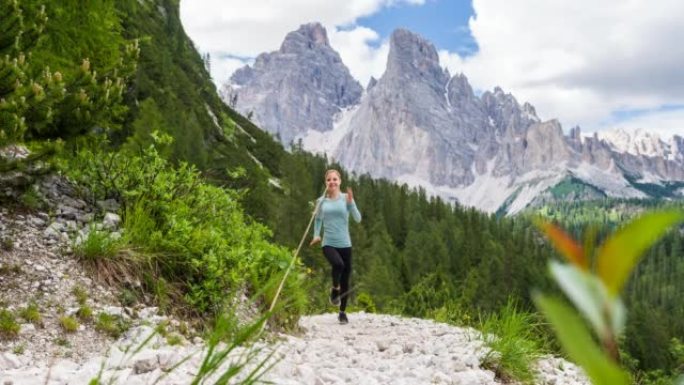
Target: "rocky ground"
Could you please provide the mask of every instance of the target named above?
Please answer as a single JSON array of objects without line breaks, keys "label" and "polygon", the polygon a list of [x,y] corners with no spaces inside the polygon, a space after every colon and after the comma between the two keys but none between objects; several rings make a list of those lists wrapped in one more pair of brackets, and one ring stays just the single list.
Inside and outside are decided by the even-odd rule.
[{"label": "rocky ground", "polygon": [[161,325],[160,330],[174,342],[183,342],[187,339],[174,331],[181,329],[181,322],[160,313],[157,308],[147,306],[137,298],[131,297],[138,282],[130,282],[131,290],[124,292],[121,287],[111,287],[94,278],[93,271],[88,269],[75,257],[72,249],[94,229],[103,229],[117,237],[120,221],[117,202],[112,200],[90,205],[80,199],[72,186],[59,176],[40,177],[30,189],[31,202],[40,209],[29,209],[15,203],[22,200],[17,184],[24,183],[24,175],[16,173],[0,177],[0,196],[7,204],[0,206],[0,378],[6,383],[22,384],[27,381],[14,381],[8,371],[16,368],[50,363],[65,359],[76,364],[81,364],[105,352],[116,338],[128,329],[141,325]]},{"label": "rocky ground", "polygon": [[[257,343],[254,348],[258,350],[253,362],[229,384],[237,382],[258,363],[264,361],[275,366],[261,379],[269,383],[289,385],[300,384],[322,385],[333,384],[446,384],[480,385],[501,383],[492,372],[481,368],[480,363],[486,351],[475,330],[459,328],[426,320],[374,314],[351,313],[349,325],[338,325],[335,314],[327,314],[303,317],[299,323],[305,331],[301,336],[282,335],[276,344]],[[155,334],[145,347],[135,354],[127,353],[153,332],[152,328],[143,326],[132,329],[109,349],[108,354],[94,357],[80,364],[68,359],[62,359],[49,364],[33,363],[16,356],[4,355],[17,363],[12,367],[5,366],[0,381],[13,384],[82,384],[97,376],[101,369],[103,383],[126,384],[190,384],[195,376],[206,352],[202,343],[169,346],[161,336]],[[537,363],[537,384],[590,384],[576,366],[558,358],[546,357]],[[240,362],[247,354],[247,349],[238,348],[208,383],[212,383],[232,364]]]}]

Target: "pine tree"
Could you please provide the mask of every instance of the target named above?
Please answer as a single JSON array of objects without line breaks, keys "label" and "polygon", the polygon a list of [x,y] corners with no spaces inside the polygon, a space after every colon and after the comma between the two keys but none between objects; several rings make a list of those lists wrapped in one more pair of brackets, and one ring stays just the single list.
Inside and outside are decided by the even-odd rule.
[{"label": "pine tree", "polygon": [[[49,107],[45,106],[46,97],[45,90],[49,84],[33,81],[30,77],[29,56],[26,52],[36,44],[37,38],[43,30],[46,20],[46,15],[43,7],[32,23],[24,18],[24,13],[17,0],[0,0],[0,12],[3,16],[0,22],[0,146],[22,140],[28,126],[26,114],[32,109],[40,112],[49,118],[50,112]],[[61,82],[61,76],[56,74],[54,78],[57,82]],[[47,78],[50,82],[53,78],[48,70]]]}]

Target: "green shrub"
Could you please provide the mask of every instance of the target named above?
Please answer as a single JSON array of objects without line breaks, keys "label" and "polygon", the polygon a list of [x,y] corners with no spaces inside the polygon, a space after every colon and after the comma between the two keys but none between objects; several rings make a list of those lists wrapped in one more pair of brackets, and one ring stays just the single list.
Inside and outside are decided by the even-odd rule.
[{"label": "green shrub", "polygon": [[[51,14],[62,22],[49,22],[45,7],[39,8],[29,2],[6,1],[0,3],[0,12],[3,16],[4,25],[12,27],[3,30],[5,41],[14,43],[0,46],[0,71],[4,74],[0,81],[4,96],[0,100],[0,146],[10,143],[21,142],[25,139],[50,138],[67,138],[87,133],[94,127],[115,127],[125,116],[127,109],[123,102],[123,92],[126,86],[126,77],[132,74],[139,50],[136,43],[125,44],[122,38],[114,39],[116,28],[98,47],[89,47],[84,51],[84,41],[74,43],[74,37],[79,35],[75,29],[65,33],[64,29],[81,28],[83,20],[95,19],[94,15],[107,14],[101,10],[81,4],[65,11],[65,5],[50,4],[51,9],[61,9]],[[100,50],[103,45],[113,49],[118,60],[110,57],[114,65],[98,68],[99,74],[82,55],[91,56],[96,64],[102,65],[105,53],[95,55],[94,50]],[[68,36],[65,41],[53,42],[61,53],[40,51],[48,47],[57,49],[48,42],[59,40],[56,36]],[[65,15],[78,15],[79,26],[64,22]],[[102,36],[102,31],[89,30],[87,40],[93,40]],[[63,56],[65,48],[79,53],[70,59]],[[42,34],[44,44],[35,45]],[[47,65],[62,67],[60,72]]]},{"label": "green shrub", "polygon": [[138,297],[135,291],[125,288],[124,287],[119,294],[119,300],[122,306],[129,307],[133,306],[134,305],[138,302]]},{"label": "green shrub", "polygon": [[528,384],[534,383],[534,372],[531,365],[542,353],[543,340],[539,342],[538,323],[532,314],[518,310],[513,302],[509,300],[507,304],[500,312],[489,315],[481,322],[480,327],[486,346],[490,349],[485,356],[482,363],[483,367],[494,371],[497,377],[505,381],[515,380]]},{"label": "green shrub", "polygon": [[88,321],[92,319],[93,313],[92,309],[88,306],[86,304],[82,304],[77,311],[76,316],[80,319],[84,321]]},{"label": "green shrub", "polygon": [[117,338],[122,334],[129,329],[130,325],[127,321],[124,320],[121,316],[108,314],[109,313],[99,313],[97,317],[95,325],[95,329],[110,336],[110,337]]},{"label": "green shrub", "polygon": [[156,325],[155,328],[155,332],[161,336],[166,337],[168,334],[167,328],[169,325],[169,321],[165,320]]},{"label": "green shrub", "polygon": [[38,210],[44,207],[44,202],[42,197],[39,193],[35,187],[32,186],[26,190],[20,197],[20,202],[26,207],[32,210]]},{"label": "green shrub", "polygon": [[80,325],[76,319],[77,318],[75,318],[71,316],[63,316],[59,318],[59,323],[63,331],[67,333],[73,333],[77,331]]},{"label": "green shrub", "polygon": [[59,337],[55,339],[55,344],[59,345],[58,346],[68,347],[72,346],[71,345],[67,338],[63,337]]},{"label": "green shrub", "polygon": [[0,246],[3,250],[8,251],[12,251],[14,248],[14,242],[12,238],[10,237],[3,237],[0,241]]},{"label": "green shrub", "polygon": [[[67,159],[63,170],[92,193],[92,199],[119,198],[123,205],[123,244],[150,259],[134,270],[142,282],[149,282],[148,290],[154,291],[160,301],[167,301],[169,296],[184,300],[196,314],[218,314],[227,307],[231,294],[246,285],[262,292],[262,303],[268,303],[276,290],[268,284],[281,277],[291,258],[290,250],[270,243],[271,232],[264,226],[248,220],[238,202],[239,193],[202,182],[199,172],[192,166],[182,162],[175,169],[160,157],[155,147],[151,146],[141,153],[109,152],[102,149],[83,149],[73,158]],[[303,311],[307,296],[303,288],[301,275],[295,272],[288,277],[283,295],[283,301],[289,303],[286,312],[279,313],[277,321],[286,327],[293,327]],[[94,247],[98,252],[88,252],[84,245],[78,252],[81,256],[102,255],[101,247]],[[95,232],[92,242],[98,246],[107,242]],[[157,142],[168,143],[168,137],[153,132]],[[164,282],[159,288],[155,282]]]},{"label": "green shrub", "polygon": [[20,325],[16,321],[14,314],[8,310],[2,309],[0,312],[0,338],[5,339],[15,338],[18,334],[20,330]]},{"label": "green shrub", "polygon": [[[1,266],[0,267],[0,275],[21,274],[22,270],[20,265],[18,264],[13,264],[11,265],[5,264]],[[13,242],[11,239],[7,238],[2,241],[5,242],[5,240],[9,239],[10,250],[7,251],[10,251],[13,246]]]},{"label": "green shrub", "polygon": [[38,306],[35,302],[31,302],[29,305],[19,310],[19,316],[28,322],[35,324],[39,324],[42,319]]},{"label": "green shrub", "polygon": [[171,333],[166,336],[166,341],[168,345],[172,346],[181,345],[183,340],[182,336],[178,334],[174,333]]},{"label": "green shrub", "polygon": [[362,310],[368,313],[374,313],[377,311],[375,303],[372,298],[369,294],[365,292],[361,292],[356,298],[356,306]]},{"label": "green shrub", "polygon": [[13,353],[17,355],[22,355],[25,351],[26,345],[23,343],[16,345],[12,350]]},{"label": "green shrub", "polygon": [[433,318],[437,321],[460,326],[473,326],[473,320],[465,307],[458,302],[453,300],[449,300],[442,306],[429,314],[429,318]]},{"label": "green shrub", "polygon": [[72,289],[72,293],[75,297],[77,301],[78,304],[82,306],[85,305],[88,298],[88,295],[85,289],[79,285],[75,285]]}]

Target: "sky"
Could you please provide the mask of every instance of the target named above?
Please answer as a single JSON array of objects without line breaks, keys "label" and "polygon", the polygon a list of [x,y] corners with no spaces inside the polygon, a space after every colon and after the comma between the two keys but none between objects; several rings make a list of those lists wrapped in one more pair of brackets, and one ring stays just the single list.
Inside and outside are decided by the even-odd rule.
[{"label": "sky", "polygon": [[371,76],[380,78],[385,69],[391,31],[397,28],[407,28],[432,42],[439,53],[440,63],[453,74],[464,73],[477,93],[498,87],[514,95],[520,103],[530,102],[543,120],[558,119],[566,131],[578,124],[584,133],[619,128],[630,130],[640,128],[667,136],[684,134],[684,3],[678,0],[575,0],[569,1],[527,0],[254,0],[181,0],[181,17],[185,30],[201,52],[210,54],[212,76],[217,84],[227,81],[234,70],[252,62],[258,54],[277,50],[287,33],[306,23],[319,22],[326,28],[331,45],[340,55],[354,77],[365,87]]}]

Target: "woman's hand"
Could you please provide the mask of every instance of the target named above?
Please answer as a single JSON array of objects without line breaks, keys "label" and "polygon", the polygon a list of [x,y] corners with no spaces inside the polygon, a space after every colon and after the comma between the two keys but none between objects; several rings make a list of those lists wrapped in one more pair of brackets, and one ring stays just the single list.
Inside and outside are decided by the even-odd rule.
[{"label": "woman's hand", "polygon": [[314,237],[310,243],[310,246],[312,246],[321,241],[321,238],[319,236],[315,236],[317,237]]},{"label": "woman's hand", "polygon": [[347,190],[347,204],[352,204],[353,202],[353,192],[351,187],[348,187]]}]

